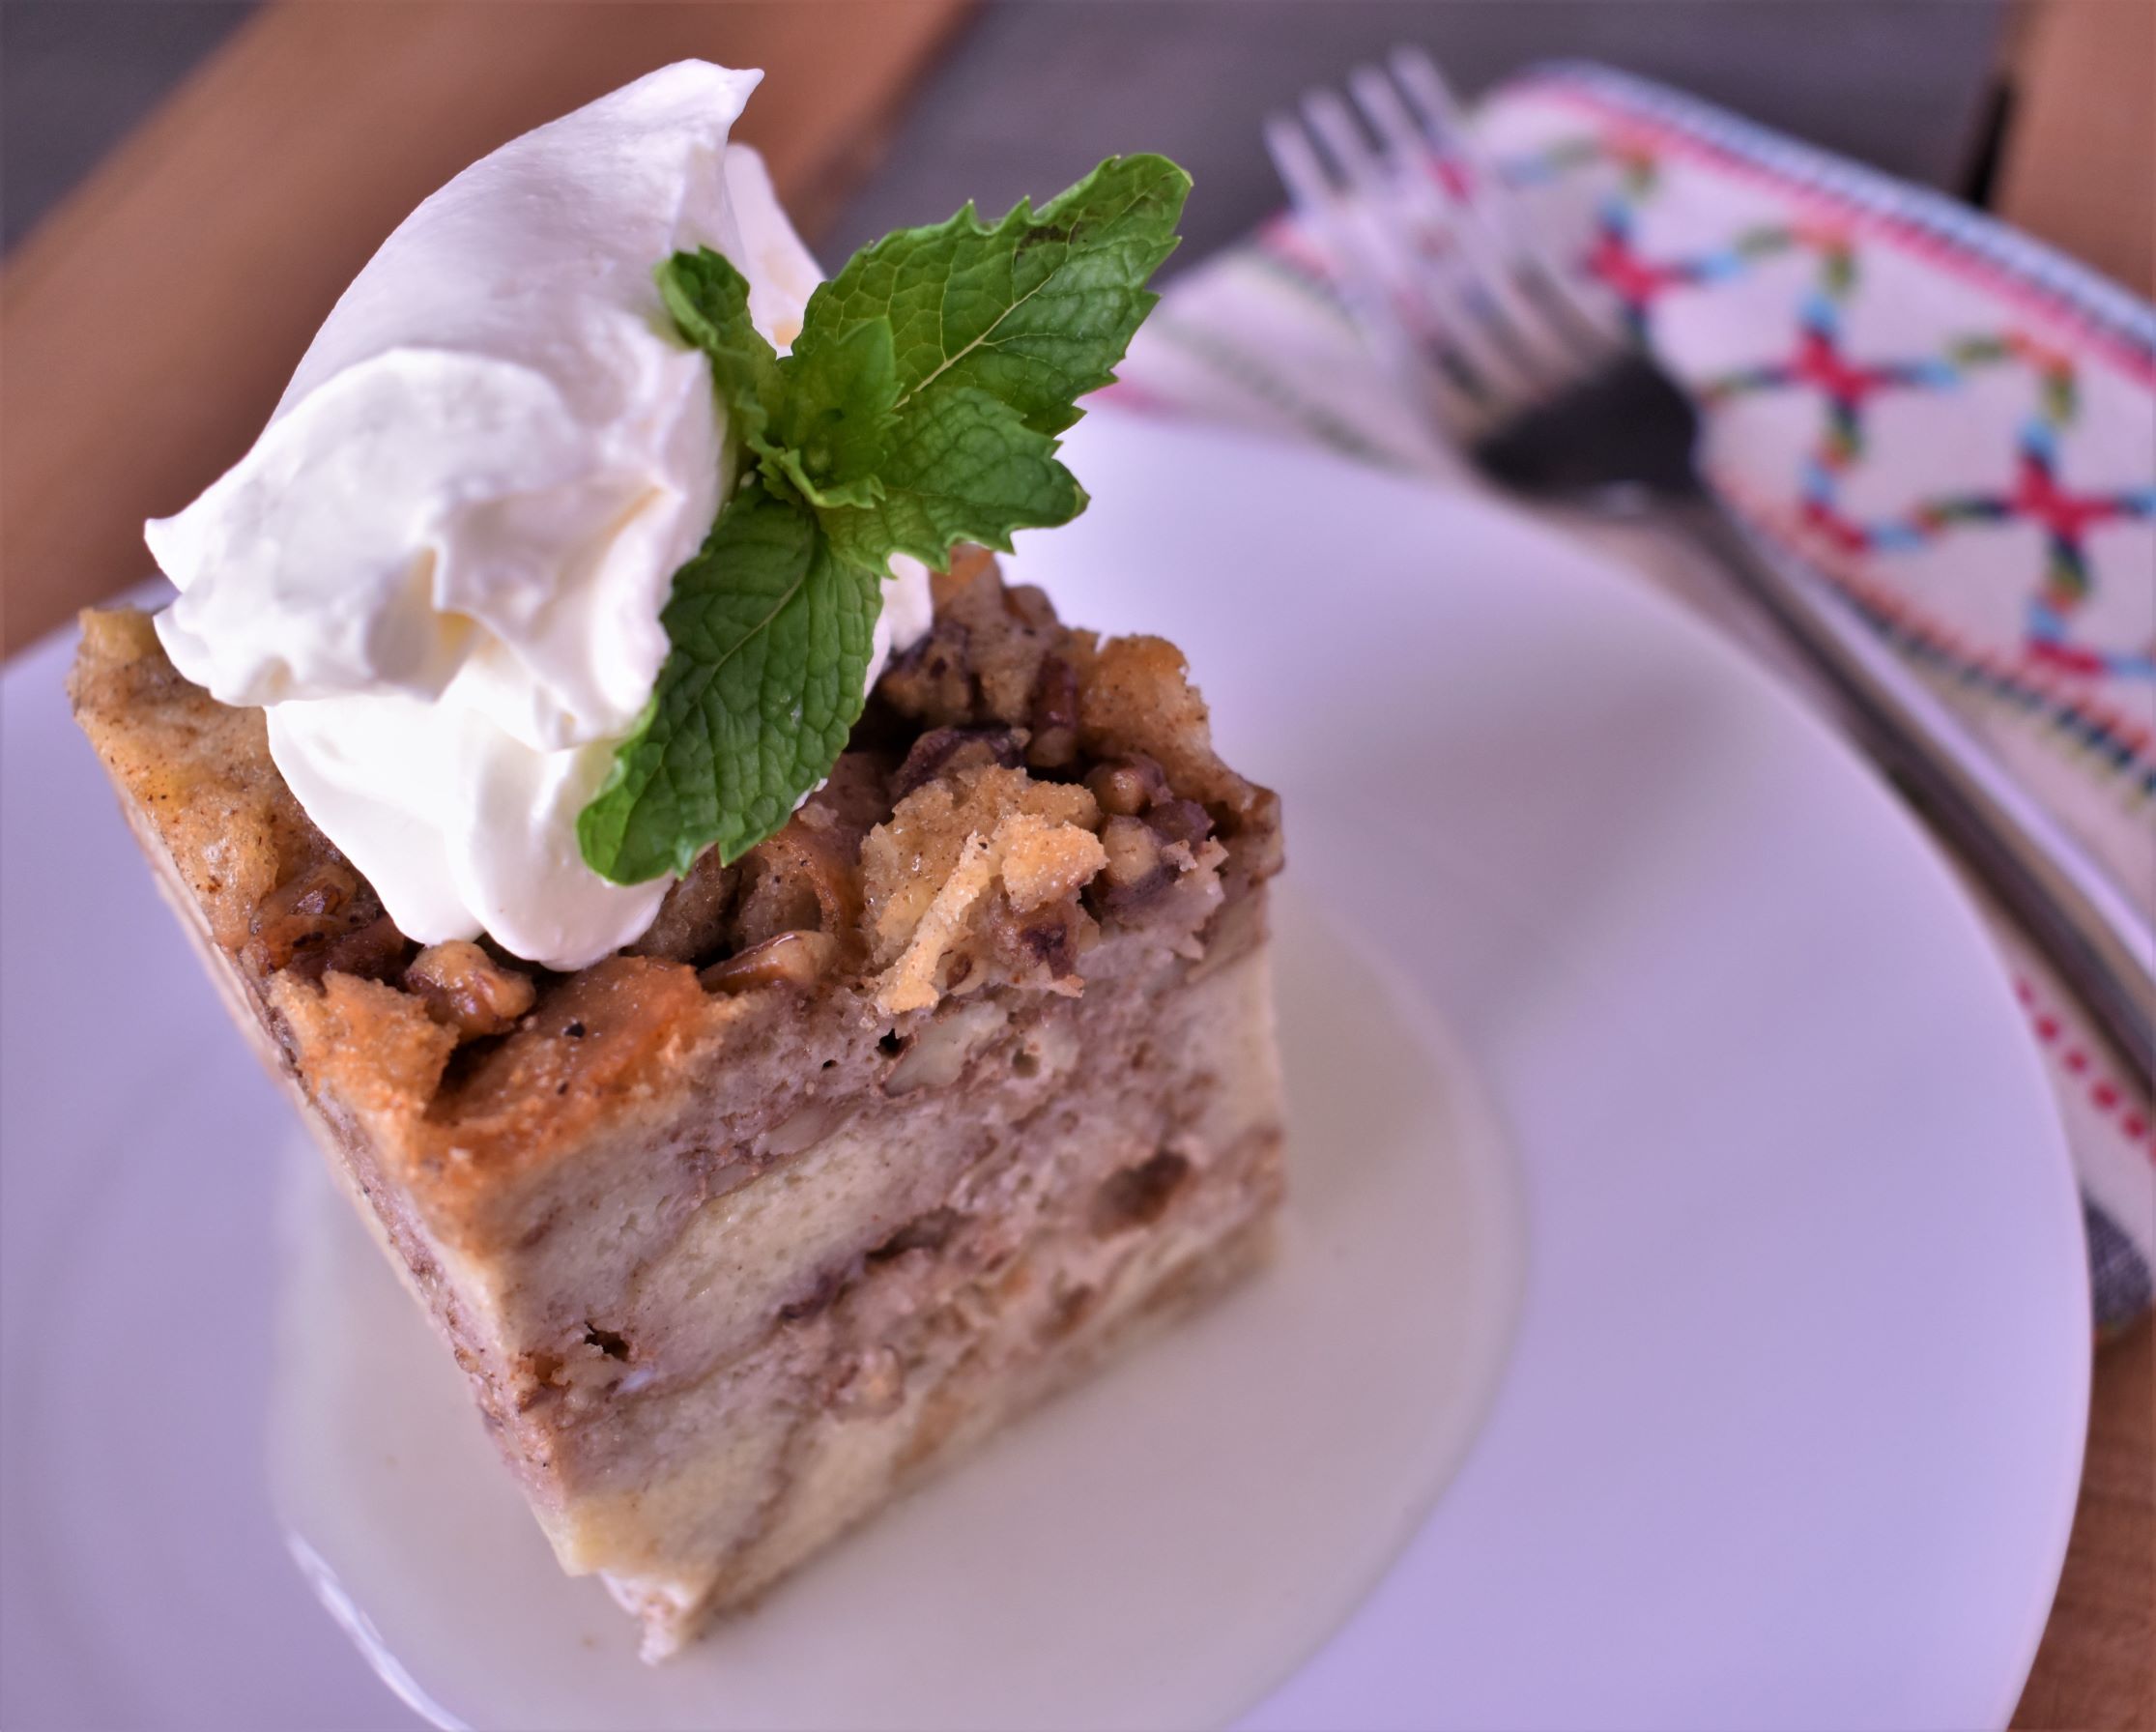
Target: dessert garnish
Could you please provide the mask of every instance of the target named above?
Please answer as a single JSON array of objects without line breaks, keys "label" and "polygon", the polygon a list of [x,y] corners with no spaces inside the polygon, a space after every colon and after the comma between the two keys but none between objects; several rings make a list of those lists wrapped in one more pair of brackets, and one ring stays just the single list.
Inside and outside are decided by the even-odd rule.
[{"label": "dessert garnish", "polygon": [[663,619],[671,649],[650,703],[577,828],[593,870],[622,884],[687,871],[709,845],[728,862],[775,831],[832,766],[861,712],[883,576],[895,555],[941,567],[963,542],[1009,551],[1013,530],[1064,524],[1084,507],[1085,494],[1055,455],[1058,434],[1079,418],[1076,398],[1105,384],[1156,297],[1143,284],[1171,249],[1190,177],[1163,157],[1114,158],[1036,212],[1025,201],[990,225],[969,205],[944,224],[898,231],[863,249],[811,296],[791,354],[781,357],[751,320],[747,278],[712,249],[677,253],[659,269],[660,291],[679,332],[706,354],[732,423],[755,461],[697,558],[677,572]]},{"label": "dessert garnish", "polygon": [[966,213],[867,247],[829,284],[791,228],[759,158],[727,135],[762,74],[683,61],[501,147],[424,202],[388,239],[331,312],[256,445],[185,511],[148,527],[152,552],[182,593],[157,623],[173,664],[224,704],[265,708],[273,762],[311,818],[368,879],[401,932],[429,944],[489,936],[513,956],[571,970],[620,948],[651,925],[671,878],[714,843],[727,860],[776,829],[828,770],[886,657],[928,628],[929,572],[963,539],[1007,549],[1012,529],[1067,520],[1084,498],[1052,454],[1078,393],[1104,383],[1152,300],[1142,283],[1169,249],[1188,177],[1157,157],[1116,159],[1037,213],[1023,204],[992,227]]}]

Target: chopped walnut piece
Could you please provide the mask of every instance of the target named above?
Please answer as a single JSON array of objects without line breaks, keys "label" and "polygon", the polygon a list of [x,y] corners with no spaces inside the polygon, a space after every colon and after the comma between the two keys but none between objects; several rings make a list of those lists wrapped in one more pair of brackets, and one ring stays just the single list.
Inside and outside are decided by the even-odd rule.
[{"label": "chopped walnut piece", "polygon": [[787,931],[819,931],[844,941],[855,932],[861,916],[860,852],[864,836],[890,810],[886,766],[868,754],[849,752],[840,757],[823,786],[813,794],[781,830],[746,852],[739,863],[741,889],[730,935],[735,946],[750,947]]},{"label": "chopped walnut piece", "polygon": [[1221,843],[1208,839],[1193,847],[1181,841],[1165,844],[1163,856],[1174,867],[1177,875],[1162,901],[1146,909],[1146,918],[1165,934],[1173,935],[1171,943],[1179,953],[1195,962],[1203,955],[1203,946],[1197,936],[1224,903],[1225,891],[1220,869],[1227,856]]},{"label": "chopped walnut piece", "polygon": [[1105,822],[1100,836],[1105,854],[1103,880],[1096,889],[1098,899],[1105,908],[1130,907],[1167,883],[1173,877],[1173,869],[1163,857],[1161,837],[1142,819],[1118,815]]},{"label": "chopped walnut piece", "polygon": [[1232,896],[1239,896],[1252,885],[1275,877],[1284,868],[1285,856],[1279,796],[1272,790],[1251,785],[1250,797],[1221,830],[1228,859],[1222,875]]},{"label": "chopped walnut piece", "polygon": [[1196,801],[1188,799],[1164,799],[1154,803],[1145,813],[1145,823],[1165,842],[1179,842],[1194,848],[1212,834],[1212,822],[1205,808]]},{"label": "chopped walnut piece", "polygon": [[963,621],[938,616],[926,635],[890,660],[878,684],[878,694],[906,720],[922,722],[929,728],[971,724],[976,714],[977,695],[968,653],[968,632]]},{"label": "chopped walnut piece", "polygon": [[926,1023],[893,1065],[882,1085],[885,1094],[896,1098],[921,1088],[945,1088],[958,1080],[976,1054],[999,1037],[1008,1025],[1008,1013],[993,1001],[970,1000],[957,1005]]},{"label": "chopped walnut piece", "polygon": [[979,927],[997,974],[1008,980],[1077,997],[1084,986],[1078,967],[1079,954],[1098,938],[1098,925],[1072,895],[1027,910],[1017,909],[1005,896],[990,900]]},{"label": "chopped walnut piece", "polygon": [[536,990],[529,975],[501,964],[477,943],[470,940],[452,940],[423,949],[404,972],[405,988],[422,999],[430,1016],[468,1038],[506,1033],[535,1003]]},{"label": "chopped walnut piece", "polygon": [[[935,616],[928,635],[889,664],[879,685],[884,699],[901,714],[931,729],[949,726],[1034,726],[1043,663],[1067,637],[1046,596],[1037,588],[1001,586],[991,560],[959,558],[935,585]],[[1063,681],[1051,676],[1049,707],[1052,711]],[[1076,705],[1064,721],[1076,726]]]},{"label": "chopped walnut piece", "polygon": [[85,609],[77,617],[81,633],[80,661],[70,681],[83,685],[114,670],[135,666],[149,672],[159,661],[169,670],[151,614],[129,606],[107,610]]},{"label": "chopped walnut piece", "polygon": [[1101,918],[1127,925],[1139,921],[1168,937],[1176,951],[1194,960],[1204,952],[1197,937],[1227,897],[1221,868],[1229,858],[1222,845],[1206,834],[1210,819],[1196,802],[1173,799],[1157,802],[1143,818],[1119,816],[1108,819],[1101,831],[1107,866],[1085,892],[1088,904]]},{"label": "chopped walnut piece", "polygon": [[939,1251],[964,1223],[964,1217],[952,1207],[938,1206],[907,1223],[886,1240],[867,1254],[870,1262],[889,1259],[916,1250]]},{"label": "chopped walnut piece", "polygon": [[286,971],[309,980],[318,980],[328,973],[338,972],[386,982],[400,974],[413,944],[386,914],[299,954]]},{"label": "chopped walnut piece", "polygon": [[1212,751],[1208,707],[1189,679],[1187,661],[1173,645],[1158,637],[1136,636],[1093,643],[1088,633],[1075,632],[1068,651],[1079,677],[1079,740],[1086,751],[1104,757],[1141,753],[1153,760],[1180,794],[1241,811],[1252,794],[1251,786],[1226,767]]},{"label": "chopped walnut piece", "polygon": [[[362,884],[358,873],[340,856],[319,860],[268,894],[257,907],[249,922],[250,937],[242,953],[258,973],[268,974],[287,967],[301,950],[349,931],[354,922],[348,909],[362,897]],[[376,911],[369,892],[358,914],[362,922]]]},{"label": "chopped walnut piece", "polygon": [[724,994],[743,993],[768,986],[812,987],[838,957],[839,941],[822,932],[790,931],[778,934],[734,956],[701,970],[699,980],[708,990]]},{"label": "chopped walnut piece", "polygon": [[558,1144],[557,1139],[579,1136],[607,1111],[606,1103],[634,1092],[678,1058],[684,1043],[707,1032],[720,1019],[711,1014],[732,1001],[711,998],[687,966],[618,954],[549,983],[536,1007],[494,1047],[467,1048],[476,1061],[451,1074],[431,1107],[441,1134],[482,1168]]},{"label": "chopped walnut piece", "polygon": [[1191,1160],[1180,1154],[1164,1148],[1142,1163],[1114,1173],[1102,1184],[1096,1196],[1090,1218],[1095,1234],[1105,1238],[1152,1225],[1160,1219],[1193,1171]]},{"label": "chopped walnut piece", "polygon": [[[974,642],[975,668],[985,708],[995,720],[1023,725],[1031,719],[1044,662],[1065,635],[1048,596],[1038,587],[1021,585],[1005,588],[992,581],[974,583],[966,593],[981,621]],[[1077,719],[1074,704],[1067,721],[1075,727]]]},{"label": "chopped walnut piece", "polygon": [[1134,818],[1143,813],[1152,802],[1167,796],[1167,781],[1157,763],[1141,754],[1114,759],[1095,766],[1084,779],[1106,814]]},{"label": "chopped walnut piece", "polygon": [[259,979],[287,968],[304,979],[317,980],[331,970],[383,979],[398,973],[410,944],[384,912],[372,889],[343,856],[331,850],[314,858],[261,901],[250,919],[250,934],[239,952],[243,965]]},{"label": "chopped walnut piece", "polygon": [[943,727],[920,735],[892,780],[893,798],[901,798],[929,782],[961,769],[996,765],[1014,769],[1026,761],[1027,736],[1023,731],[1001,727],[990,728]]},{"label": "chopped walnut piece", "polygon": [[1076,763],[1078,753],[1078,686],[1076,669],[1060,655],[1050,653],[1041,660],[1032,694],[1029,716],[1030,738],[1026,751],[1026,762],[1035,768],[1063,769]]}]

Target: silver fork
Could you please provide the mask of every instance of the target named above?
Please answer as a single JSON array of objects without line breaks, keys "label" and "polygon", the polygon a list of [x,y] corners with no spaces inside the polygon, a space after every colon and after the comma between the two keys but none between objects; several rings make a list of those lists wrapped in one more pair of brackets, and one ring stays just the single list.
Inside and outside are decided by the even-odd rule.
[{"label": "silver fork", "polygon": [[1700,423],[1690,399],[1630,337],[1615,308],[1551,260],[1523,207],[1489,168],[1436,66],[1420,50],[1405,48],[1349,77],[1353,104],[1328,89],[1308,93],[1297,117],[1269,120],[1266,144],[1295,207],[1342,267],[1341,294],[1365,339],[1424,413],[1492,481],[1532,498],[1630,518],[1646,504],[1714,557],[1734,592],[1828,687],[1861,743],[2048,956],[2145,1087],[2156,1065],[2156,938],[2146,917],[2080,846],[2008,776],[1960,720],[1815,573],[1754,537],[1720,506],[1694,463]]}]

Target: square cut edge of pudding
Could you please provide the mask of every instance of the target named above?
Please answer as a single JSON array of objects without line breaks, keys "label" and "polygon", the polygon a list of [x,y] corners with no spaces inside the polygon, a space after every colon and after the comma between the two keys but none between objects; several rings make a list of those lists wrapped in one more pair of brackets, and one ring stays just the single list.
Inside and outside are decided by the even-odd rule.
[{"label": "square cut edge of pudding", "polygon": [[267,1066],[286,1083],[339,1180],[467,1373],[482,1416],[566,1571],[596,1573],[643,1624],[645,1658],[660,1660],[1007,1421],[1264,1262],[1282,1198],[1280,1093],[1267,945],[1266,884],[1282,864],[1279,801],[1222,764],[1181,653],[1158,637],[1103,638],[1062,625],[1039,590],[1004,584],[992,559],[967,551],[937,578],[931,632],[888,667],[833,774],[779,832],[724,869],[707,853],[635,944],[574,974],[548,973],[479,942],[418,947],[394,929],[369,886],[303,814],[271,762],[261,712],[224,707],[173,670],[141,612],[87,613],[70,693],[166,896]]}]

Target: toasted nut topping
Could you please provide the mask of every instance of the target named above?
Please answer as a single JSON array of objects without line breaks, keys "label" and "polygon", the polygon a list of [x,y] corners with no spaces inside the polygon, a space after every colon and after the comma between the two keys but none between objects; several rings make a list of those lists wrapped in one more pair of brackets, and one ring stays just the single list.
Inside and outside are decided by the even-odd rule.
[{"label": "toasted nut topping", "polygon": [[343,934],[371,917],[374,910],[361,901],[362,886],[356,870],[339,858],[319,859],[263,898],[250,922],[249,958],[266,972],[286,967],[302,949]]},{"label": "toasted nut topping", "polygon": [[476,942],[459,939],[424,948],[405,971],[404,987],[423,999],[430,1017],[469,1037],[505,1033],[534,1004],[536,993],[530,976],[500,964]]},{"label": "toasted nut topping", "polygon": [[299,953],[288,966],[290,971],[305,979],[318,981],[326,972],[336,971],[377,980],[392,980],[399,972],[411,943],[386,913],[359,927]]},{"label": "toasted nut topping", "polygon": [[1129,889],[1155,875],[1163,866],[1161,838],[1146,822],[1133,817],[1121,816],[1109,819],[1100,833],[1107,858],[1104,875],[1110,889]]},{"label": "toasted nut topping", "polygon": [[1034,684],[1028,720],[1031,736],[1026,755],[1027,763],[1036,768],[1061,768],[1076,763],[1078,750],[1078,684],[1076,670],[1069,661],[1053,653],[1044,656]]},{"label": "toasted nut topping", "polygon": [[890,786],[894,802],[932,780],[957,770],[992,765],[1015,769],[1025,761],[1026,735],[1011,728],[971,728],[946,727],[924,732],[913,743]]},{"label": "toasted nut topping", "polygon": [[1101,763],[1085,779],[1104,812],[1115,816],[1134,817],[1143,813],[1154,800],[1164,797],[1168,792],[1165,778],[1155,761],[1138,754]]},{"label": "toasted nut topping", "polygon": [[[709,853],[665,898],[649,930],[625,951],[566,978],[528,967],[494,947],[438,946],[422,959],[278,777],[259,711],[226,708],[178,675],[141,613],[91,617],[70,690],[77,711],[137,819],[156,833],[208,916],[216,942],[272,996],[302,1071],[334,1088],[382,1090],[460,1185],[497,1165],[494,1152],[566,1148],[601,1097],[646,1085],[685,1034],[736,1022],[742,1009],[707,997],[782,984],[822,992],[841,975],[889,1018],[943,1004],[1005,1002],[1005,989],[1077,996],[1091,967],[1103,981],[1147,967],[1163,945],[1199,969],[1223,966],[1263,938],[1263,901],[1247,893],[1280,867],[1278,801],[1214,756],[1205,708],[1172,645],[1065,629],[1039,591],[1003,585],[988,554],[966,549],[933,580],[937,611],[930,636],[892,660],[828,779],[781,829],[729,867]],[[1042,1087],[1075,1060],[1075,1042],[1034,1042],[999,1043],[992,1060]],[[934,1039],[899,1082],[933,1073]],[[816,1121],[803,1115],[779,1140],[807,1139]],[[898,1036],[878,1070],[898,1071],[905,1045]]]},{"label": "toasted nut topping", "polygon": [[699,979],[708,991],[733,996],[769,986],[788,986],[803,989],[813,986],[838,955],[838,941],[827,934],[803,931],[783,932],[701,971]]},{"label": "toasted nut topping", "polygon": [[733,948],[742,952],[787,931],[818,931],[845,940],[860,919],[862,890],[859,866],[862,840],[890,812],[884,766],[870,755],[848,752],[840,757],[826,782],[779,831],[748,851],[739,863],[739,891],[727,930]]},{"label": "toasted nut topping", "polygon": [[1187,844],[1193,848],[1211,833],[1211,820],[1204,807],[1194,800],[1177,798],[1158,801],[1146,812],[1146,823],[1166,842]]}]

